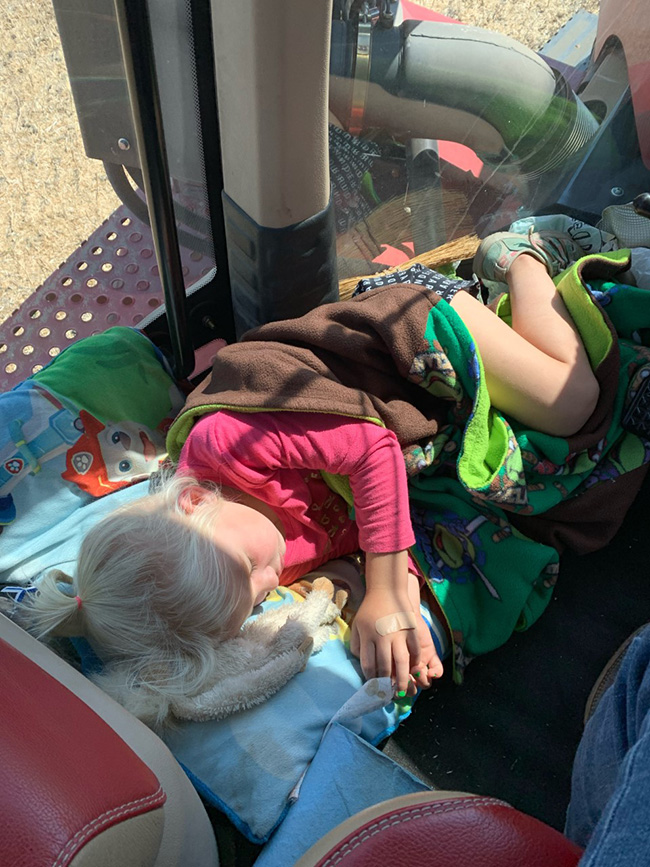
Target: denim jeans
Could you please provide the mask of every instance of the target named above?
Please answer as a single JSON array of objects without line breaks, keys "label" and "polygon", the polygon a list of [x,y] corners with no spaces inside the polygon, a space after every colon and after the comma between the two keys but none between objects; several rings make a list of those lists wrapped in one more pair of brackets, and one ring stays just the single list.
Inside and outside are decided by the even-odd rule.
[{"label": "denim jeans", "polygon": [[571,799],[567,814],[566,835],[576,843],[586,848],[579,867],[633,867],[650,865],[650,626],[644,629],[630,644],[614,683],[602,698],[587,725],[577,751],[573,769]]}]

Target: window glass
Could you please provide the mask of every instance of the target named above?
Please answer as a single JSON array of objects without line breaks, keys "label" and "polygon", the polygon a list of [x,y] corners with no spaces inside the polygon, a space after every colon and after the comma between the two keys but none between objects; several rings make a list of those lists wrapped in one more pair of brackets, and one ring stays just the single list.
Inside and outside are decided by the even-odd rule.
[{"label": "window glass", "polygon": [[627,202],[650,187],[650,135],[647,118],[650,90],[643,80],[647,64],[642,22],[647,18],[639,0],[532,5],[422,0],[422,4],[342,0],[336,2],[332,33],[330,145],[333,193],[336,207],[340,276],[348,277],[392,265],[471,233],[483,237],[529,215],[562,213],[596,224],[607,206]]}]

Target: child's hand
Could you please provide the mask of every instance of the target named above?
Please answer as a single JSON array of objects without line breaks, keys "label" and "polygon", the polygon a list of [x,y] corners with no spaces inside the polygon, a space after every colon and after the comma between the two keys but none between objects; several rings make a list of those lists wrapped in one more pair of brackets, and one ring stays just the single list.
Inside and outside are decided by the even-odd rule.
[{"label": "child's hand", "polygon": [[[369,587],[352,624],[350,649],[353,653],[359,657],[363,673],[366,678],[391,676],[394,682],[396,693],[413,692],[413,686],[409,691],[409,686],[414,683],[411,672],[419,669],[422,663],[418,630],[414,627],[420,614],[413,611],[407,594],[396,594],[385,589],[375,590]],[[382,635],[377,629],[377,623],[388,622],[383,619],[403,612],[412,615],[413,628],[404,628]]]}]

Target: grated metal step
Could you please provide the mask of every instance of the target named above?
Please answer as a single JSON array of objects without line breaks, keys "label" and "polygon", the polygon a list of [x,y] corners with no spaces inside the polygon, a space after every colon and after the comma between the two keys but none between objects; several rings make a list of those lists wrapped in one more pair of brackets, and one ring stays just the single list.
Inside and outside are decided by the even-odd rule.
[{"label": "grated metal step", "polygon": [[[101,332],[115,325],[137,326],[162,306],[162,289],[149,227],[138,220],[124,207],[119,207],[0,327],[0,391],[7,391],[46,365],[67,346],[78,339]],[[214,262],[200,253],[180,247],[186,288],[213,271]]]}]

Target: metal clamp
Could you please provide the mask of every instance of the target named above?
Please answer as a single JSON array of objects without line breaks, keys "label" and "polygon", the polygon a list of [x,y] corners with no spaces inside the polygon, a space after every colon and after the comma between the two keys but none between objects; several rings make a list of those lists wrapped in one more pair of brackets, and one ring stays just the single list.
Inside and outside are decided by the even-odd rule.
[{"label": "metal clamp", "polygon": [[379,9],[365,1],[360,11],[358,24],[356,54],[348,130],[353,135],[360,135],[363,129],[363,125],[370,73],[370,54],[372,29],[380,15]]}]

